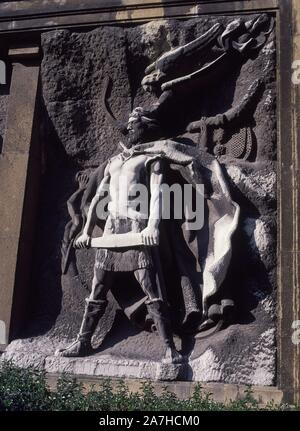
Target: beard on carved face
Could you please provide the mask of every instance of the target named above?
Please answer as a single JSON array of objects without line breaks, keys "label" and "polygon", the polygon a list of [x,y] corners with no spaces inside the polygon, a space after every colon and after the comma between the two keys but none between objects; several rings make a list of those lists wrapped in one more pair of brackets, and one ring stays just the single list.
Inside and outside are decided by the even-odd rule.
[{"label": "beard on carved face", "polygon": [[131,148],[132,146],[140,144],[145,142],[146,140],[146,134],[147,126],[140,121],[138,121],[134,123],[128,131],[127,139],[124,143],[127,148]]}]

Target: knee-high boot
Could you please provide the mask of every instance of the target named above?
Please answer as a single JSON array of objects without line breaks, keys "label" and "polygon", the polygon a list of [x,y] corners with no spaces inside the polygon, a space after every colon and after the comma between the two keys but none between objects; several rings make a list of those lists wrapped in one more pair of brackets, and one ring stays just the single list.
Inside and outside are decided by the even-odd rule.
[{"label": "knee-high boot", "polygon": [[85,309],[81,325],[80,330],[75,341],[69,346],[65,349],[57,350],[56,353],[57,356],[71,357],[84,356],[88,354],[92,351],[91,340],[98,323],[100,319],[104,314],[107,304],[107,300],[92,300],[87,297],[86,302]]},{"label": "knee-high boot", "polygon": [[158,333],[162,339],[166,347],[171,347],[171,348],[175,347],[174,344],[169,318],[166,305],[159,298],[154,300],[148,300],[146,303],[149,314],[153,320],[156,327]]},{"label": "knee-high boot", "polygon": [[182,357],[177,351],[174,343],[168,311],[167,307],[161,299],[157,299],[153,300],[148,300],[146,304],[148,311],[154,322],[158,332],[166,348],[166,352],[163,361],[173,363],[178,363],[182,361]]},{"label": "knee-high boot", "polygon": [[87,297],[86,302],[85,309],[81,325],[80,330],[77,337],[78,340],[86,342],[90,342],[96,328],[100,319],[104,314],[107,304],[107,300],[92,300]]}]

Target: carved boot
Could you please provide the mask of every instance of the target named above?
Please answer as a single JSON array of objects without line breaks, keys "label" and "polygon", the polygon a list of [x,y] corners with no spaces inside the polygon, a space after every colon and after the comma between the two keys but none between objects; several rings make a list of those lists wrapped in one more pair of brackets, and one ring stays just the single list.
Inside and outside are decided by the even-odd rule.
[{"label": "carved boot", "polygon": [[177,364],[182,363],[183,359],[180,353],[176,349],[174,342],[169,319],[168,312],[167,308],[163,301],[159,299],[150,300],[146,303],[148,311],[155,324],[157,331],[163,342],[166,348],[165,354],[162,361],[163,363]]},{"label": "carved boot", "polygon": [[71,345],[64,349],[60,349],[55,352],[55,356],[72,357],[76,357],[85,356],[91,353],[92,351],[91,339],[95,330],[100,319],[104,314],[107,304],[107,300],[91,300],[87,298],[86,303],[84,314],[80,330],[75,341]]}]

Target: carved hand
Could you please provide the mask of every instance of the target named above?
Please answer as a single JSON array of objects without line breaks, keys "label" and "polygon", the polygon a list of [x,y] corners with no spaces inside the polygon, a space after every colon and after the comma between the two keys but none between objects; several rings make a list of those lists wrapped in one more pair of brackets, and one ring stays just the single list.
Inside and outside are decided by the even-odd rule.
[{"label": "carved hand", "polygon": [[159,230],[158,228],[150,227],[146,227],[141,233],[143,241],[144,244],[148,246],[154,246],[159,244]]},{"label": "carved hand", "polygon": [[91,238],[88,234],[84,233],[83,234],[79,236],[77,240],[75,242],[75,247],[78,248],[86,248],[90,247],[91,242]]},{"label": "carved hand", "polygon": [[202,131],[203,126],[206,120],[206,117],[202,117],[200,121],[197,121],[189,123],[186,130],[191,133],[194,133]]},{"label": "carved hand", "polygon": [[200,128],[200,126],[199,121],[194,121],[196,122],[191,122],[187,127],[187,131],[191,133],[194,132],[198,131]]}]

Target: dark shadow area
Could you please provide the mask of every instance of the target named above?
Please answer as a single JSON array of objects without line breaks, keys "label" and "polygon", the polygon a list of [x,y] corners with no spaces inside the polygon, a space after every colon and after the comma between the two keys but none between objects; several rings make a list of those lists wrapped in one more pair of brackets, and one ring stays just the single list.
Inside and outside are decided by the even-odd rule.
[{"label": "dark shadow area", "polygon": [[121,310],[117,310],[113,325],[109,333],[105,337],[103,341],[100,346],[94,349],[94,353],[103,352],[111,348],[112,348],[120,342],[139,334],[141,330],[135,327],[127,318]]},{"label": "dark shadow area", "polygon": [[48,117],[47,110],[43,107],[43,123],[41,129],[41,142],[45,142],[43,150],[43,169],[40,188],[41,192],[35,243],[32,276],[32,284],[28,322],[30,322],[26,330],[26,336],[37,336],[45,333],[52,328],[61,309],[62,292],[61,287],[61,261],[60,248],[68,216],[66,206],[66,201],[74,189],[75,183],[73,179],[78,168],[69,160],[60,142],[52,123]]}]

